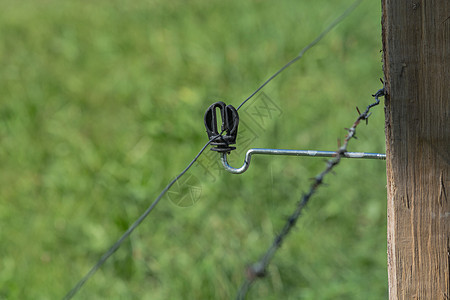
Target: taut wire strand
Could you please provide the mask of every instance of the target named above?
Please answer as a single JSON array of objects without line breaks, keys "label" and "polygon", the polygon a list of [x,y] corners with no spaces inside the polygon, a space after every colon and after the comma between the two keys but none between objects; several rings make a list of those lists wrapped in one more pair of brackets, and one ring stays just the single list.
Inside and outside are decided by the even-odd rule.
[{"label": "taut wire strand", "polygon": [[302,57],[307,51],[313,47],[321,40],[335,27],[351,13],[363,0],[357,0],[350,6],[337,18],[317,36],[314,40],[301,50],[299,54],[287,63],[276,72],[270,77],[261,85],[247,98],[237,107],[237,111],[238,110],[264,87],[277,76],[291,65],[297,61],[302,58]]},{"label": "taut wire strand", "polygon": [[183,171],[176,176],[161,192],[158,196],[153,202],[146,210],[127,230],[109,249],[89,271],[69,292],[63,299],[67,300],[72,298],[81,288],[88,279],[99,269],[114,252],[118,249],[123,242],[144,220],[150,213],[169,189],[171,188],[173,184],[179,180],[192,166],[195,162],[214,139],[213,137],[211,140],[206,143],[194,158]]}]

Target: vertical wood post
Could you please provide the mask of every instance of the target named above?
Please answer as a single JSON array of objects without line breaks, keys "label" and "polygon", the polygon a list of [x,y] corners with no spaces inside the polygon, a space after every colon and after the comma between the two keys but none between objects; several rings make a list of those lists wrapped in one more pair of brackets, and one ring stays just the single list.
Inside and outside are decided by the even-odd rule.
[{"label": "vertical wood post", "polygon": [[437,299],[450,299],[450,192],[449,183],[450,147],[450,0],[382,0],[382,19],[384,70],[387,95],[385,99],[388,207],[388,263],[390,299],[420,299],[424,300]]}]

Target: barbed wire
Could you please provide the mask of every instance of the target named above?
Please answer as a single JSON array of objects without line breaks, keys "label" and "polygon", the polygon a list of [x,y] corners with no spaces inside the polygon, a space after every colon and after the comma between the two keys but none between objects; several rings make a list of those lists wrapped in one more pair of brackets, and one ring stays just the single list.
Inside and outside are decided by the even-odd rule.
[{"label": "barbed wire", "polygon": [[341,147],[339,140],[338,143],[338,148],[333,159],[327,160],[326,168],[314,178],[312,183],[308,192],[301,197],[301,199],[293,213],[289,217],[281,231],[275,238],[271,245],[259,261],[250,265],[246,271],[246,277],[238,292],[236,299],[241,300],[245,298],[251,286],[257,278],[265,277],[267,268],[271,260],[281,246],[284,240],[294,227],[302,212],[312,196],[323,183],[324,177],[334,169],[340,162],[342,157],[345,157],[349,141],[353,138],[357,140],[356,133],[356,128],[363,119],[367,122],[371,114],[370,109],[380,103],[379,97],[384,96],[385,92],[384,87],[371,96],[375,97],[375,102],[370,104],[362,114],[357,106],[357,109],[359,116],[350,128],[344,128],[348,132]]},{"label": "barbed wire", "polygon": [[[166,193],[193,165],[209,145],[216,140],[220,140],[225,130],[222,128],[222,132],[218,135],[210,139],[201,149],[191,161],[185,169],[181,172],[164,188],[153,202],[145,211],[105,253],[101,257],[95,264],[62,299],[66,300],[71,299],[107,260],[118,250],[121,245],[144,220],[150,214]],[[300,59],[301,59],[306,52],[313,47],[321,40],[335,27],[347,17],[363,0],[357,0],[350,6],[318,35],[315,39],[302,49],[300,53],[277,71],[255,90],[251,95],[241,102],[237,109],[237,111],[271,81],[287,68]]]}]

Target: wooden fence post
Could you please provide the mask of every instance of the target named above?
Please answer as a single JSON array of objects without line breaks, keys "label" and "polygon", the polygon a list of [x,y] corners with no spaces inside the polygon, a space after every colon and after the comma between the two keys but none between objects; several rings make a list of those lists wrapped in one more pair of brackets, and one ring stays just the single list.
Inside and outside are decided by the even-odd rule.
[{"label": "wooden fence post", "polygon": [[450,129],[450,0],[382,0],[382,27],[385,82],[387,94],[385,99],[388,207],[388,263],[390,299],[450,299],[450,201],[449,197]]}]

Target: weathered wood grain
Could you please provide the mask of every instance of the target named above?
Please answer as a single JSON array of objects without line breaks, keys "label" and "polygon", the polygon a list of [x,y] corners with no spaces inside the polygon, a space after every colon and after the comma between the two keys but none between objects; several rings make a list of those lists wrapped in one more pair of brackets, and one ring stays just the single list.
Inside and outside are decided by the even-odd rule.
[{"label": "weathered wood grain", "polygon": [[382,0],[383,49],[385,81],[387,93],[385,100],[388,204],[388,263],[390,299],[450,299],[450,189],[449,184],[450,146],[450,0]]}]

